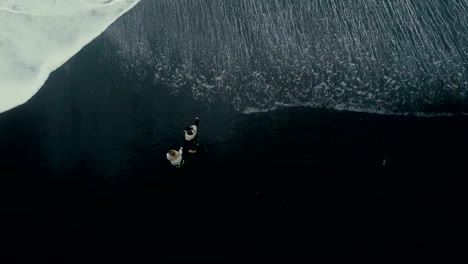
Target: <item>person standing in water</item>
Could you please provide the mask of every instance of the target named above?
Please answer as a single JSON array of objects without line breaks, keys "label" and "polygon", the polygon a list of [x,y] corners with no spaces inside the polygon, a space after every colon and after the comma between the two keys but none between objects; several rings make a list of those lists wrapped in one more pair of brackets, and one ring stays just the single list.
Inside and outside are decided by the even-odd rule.
[{"label": "person standing in water", "polygon": [[199,117],[196,117],[194,124],[185,128],[184,130],[185,136],[185,140],[183,146],[187,151],[188,153],[193,154],[197,153],[200,144],[198,140]]},{"label": "person standing in water", "polygon": [[182,156],[183,151],[183,147],[181,147],[180,146],[179,151],[172,149],[168,151],[166,155],[167,159],[171,162],[171,164],[177,168],[179,168],[184,164],[184,160]]}]

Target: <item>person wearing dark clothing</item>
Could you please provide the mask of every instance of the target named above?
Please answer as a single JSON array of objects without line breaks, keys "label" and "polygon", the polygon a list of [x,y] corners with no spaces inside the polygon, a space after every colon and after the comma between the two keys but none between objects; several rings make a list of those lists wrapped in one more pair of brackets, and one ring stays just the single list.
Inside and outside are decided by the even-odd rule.
[{"label": "person wearing dark clothing", "polygon": [[200,144],[198,140],[199,117],[196,117],[195,122],[193,125],[189,126],[184,129],[185,136],[185,140],[183,146],[183,148],[187,150],[188,153],[193,154],[197,153]]}]

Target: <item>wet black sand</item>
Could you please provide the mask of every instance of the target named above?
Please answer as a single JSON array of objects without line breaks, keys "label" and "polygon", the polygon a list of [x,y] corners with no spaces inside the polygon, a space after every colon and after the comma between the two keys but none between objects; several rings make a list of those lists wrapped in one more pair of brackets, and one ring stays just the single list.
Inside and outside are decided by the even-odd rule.
[{"label": "wet black sand", "polygon": [[[345,252],[355,246],[365,251],[385,250],[385,246],[374,241],[394,242],[404,237],[412,241],[436,241],[457,233],[449,223],[456,222],[458,211],[453,209],[460,199],[468,154],[468,117],[462,116],[429,118],[381,115],[306,108],[281,109],[265,113],[241,114],[222,106],[206,106],[184,95],[171,95],[162,87],[154,87],[149,83],[139,83],[140,90],[128,89],[135,85],[93,57],[93,49],[81,53],[53,74],[41,91],[27,104],[0,115],[1,177],[4,255],[29,258],[36,254],[54,256],[56,252],[103,252],[108,246],[121,254],[133,247],[141,251],[154,250],[155,260],[169,254],[176,258],[192,254],[211,256],[238,248],[241,255],[248,252],[258,256],[291,256],[332,253],[337,246]],[[191,168],[174,169],[164,157],[168,147],[182,145],[184,127],[192,123],[195,116],[200,116],[200,141],[208,147],[208,153]]]}]

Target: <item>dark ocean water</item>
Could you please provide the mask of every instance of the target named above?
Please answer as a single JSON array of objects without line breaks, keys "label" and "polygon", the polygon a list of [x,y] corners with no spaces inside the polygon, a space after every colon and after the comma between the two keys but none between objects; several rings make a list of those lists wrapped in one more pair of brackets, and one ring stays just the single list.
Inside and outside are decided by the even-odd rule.
[{"label": "dark ocean water", "polygon": [[[153,251],[155,260],[169,254],[175,258],[197,255],[213,257],[218,254],[253,254],[261,257],[333,254],[338,247],[344,254],[356,246],[365,253],[385,251],[388,244],[392,244],[404,237],[410,243],[432,243],[456,234],[457,211],[452,210],[460,201],[463,191],[462,181],[468,156],[468,117],[457,112],[450,116],[432,117],[376,114],[309,107],[287,107],[265,112],[243,114],[237,107],[222,100],[207,101],[195,97],[190,89],[173,92],[173,85],[155,82],[153,77],[123,69],[109,52],[109,36],[103,34],[51,75],[42,89],[27,103],[0,115],[1,178],[4,254],[22,259],[33,259],[37,256],[58,256],[57,252],[71,252],[64,259],[71,260],[95,251],[103,253],[110,246],[109,257],[115,257],[133,248],[142,252]],[[191,124],[196,116],[200,117],[199,138],[209,152],[191,167],[176,169],[164,158],[168,148],[180,146],[183,141],[183,128]]]},{"label": "dark ocean water", "polygon": [[171,93],[186,92],[204,103],[222,102],[241,112],[267,111],[283,106],[304,106],[390,114],[439,115],[445,113],[467,113],[468,89],[468,21],[467,16],[468,4],[466,0],[389,1],[349,0],[310,1],[306,0],[243,0],[239,1],[221,0],[194,1],[180,0],[143,0],[123,18],[118,20],[105,34],[108,42],[105,49],[119,60],[122,73],[143,79],[149,78],[170,88]]}]

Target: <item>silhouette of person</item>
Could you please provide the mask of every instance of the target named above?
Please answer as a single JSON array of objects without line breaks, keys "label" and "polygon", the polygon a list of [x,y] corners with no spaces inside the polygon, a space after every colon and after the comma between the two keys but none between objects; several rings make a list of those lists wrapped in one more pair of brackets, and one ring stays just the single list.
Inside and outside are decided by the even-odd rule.
[{"label": "silhouette of person", "polygon": [[184,130],[185,136],[185,140],[183,146],[187,151],[188,153],[193,154],[197,153],[200,143],[198,140],[199,119],[197,116],[194,123],[194,124],[185,128]]}]

